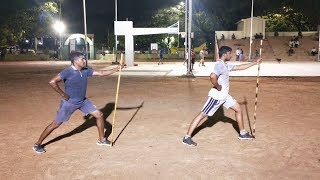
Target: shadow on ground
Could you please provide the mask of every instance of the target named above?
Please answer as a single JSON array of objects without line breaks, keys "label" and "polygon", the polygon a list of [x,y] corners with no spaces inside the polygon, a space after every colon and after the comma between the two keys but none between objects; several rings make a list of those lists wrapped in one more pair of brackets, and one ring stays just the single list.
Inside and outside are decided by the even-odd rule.
[{"label": "shadow on ground", "polygon": [[[71,131],[65,134],[59,136],[43,144],[44,147],[50,144],[63,139],[82,132],[91,127],[96,126],[96,120],[93,116],[89,115],[88,116],[84,116],[84,121],[82,124]],[[110,135],[112,130],[112,124],[105,120],[111,115],[112,111],[113,112],[115,104],[114,102],[110,102],[112,103],[108,103],[102,108],[99,110],[103,113],[103,117],[105,129],[105,136],[107,139]],[[128,110],[137,109],[133,116],[131,118],[120,132],[118,136],[116,138],[114,142],[114,144],[128,125],[133,120],[135,116],[143,105],[143,101],[141,104],[141,105],[134,107],[117,107],[117,110]]]},{"label": "shadow on ground", "polygon": [[[224,111],[223,106],[220,106],[219,108],[213,116],[209,116],[206,121],[205,121],[193,131],[192,136],[192,137],[194,136],[203,129],[210,127],[213,127],[216,123],[221,122],[227,123],[231,124],[235,131],[238,131],[236,132],[240,133],[239,127],[237,121],[224,115]],[[252,134],[252,132],[250,120],[248,115],[248,111],[246,98],[245,97],[243,102],[239,102],[240,105],[244,106],[243,112],[244,112],[247,118],[247,119],[251,134]],[[245,119],[242,120],[245,122]]]}]

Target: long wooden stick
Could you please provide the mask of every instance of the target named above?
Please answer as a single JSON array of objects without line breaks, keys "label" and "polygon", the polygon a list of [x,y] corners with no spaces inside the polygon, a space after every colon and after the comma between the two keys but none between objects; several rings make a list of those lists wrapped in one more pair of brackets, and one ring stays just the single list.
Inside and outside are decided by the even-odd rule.
[{"label": "long wooden stick", "polygon": [[[256,122],[257,110],[258,96],[259,80],[260,64],[259,62],[258,67],[257,79],[256,90],[256,96],[255,101],[254,114],[253,129],[253,135],[255,138],[255,128]],[[262,46],[263,40],[261,40],[260,45],[260,59],[262,56]]]},{"label": "long wooden stick", "polygon": [[[114,108],[113,119],[112,125],[111,138],[111,146],[113,146],[113,145],[114,141],[113,143],[114,128],[116,116],[117,105],[119,92],[120,81],[121,73],[121,69],[123,68],[120,68],[118,74],[118,80],[116,94],[115,104]],[[123,54],[121,54],[120,66],[122,66],[123,60]]]}]

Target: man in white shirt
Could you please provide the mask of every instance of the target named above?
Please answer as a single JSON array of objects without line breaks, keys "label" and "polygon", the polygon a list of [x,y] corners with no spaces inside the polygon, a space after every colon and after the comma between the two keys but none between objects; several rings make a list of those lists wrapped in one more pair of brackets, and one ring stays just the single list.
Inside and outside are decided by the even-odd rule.
[{"label": "man in white shirt", "polygon": [[219,50],[219,59],[215,65],[213,71],[210,76],[210,80],[213,86],[213,88],[209,91],[208,98],[202,109],[198,115],[194,118],[190,125],[187,133],[183,139],[182,143],[192,147],[198,145],[190,138],[193,132],[203,120],[209,116],[212,116],[218,109],[222,105],[227,108],[235,111],[236,119],[239,127],[240,133],[238,138],[241,140],[248,139],[253,139],[253,137],[244,129],[244,125],[242,115],[242,110],[239,104],[233,97],[229,95],[229,72],[237,70],[243,70],[255,65],[261,63],[261,57],[255,61],[249,63],[238,65],[231,65],[226,62],[231,60],[232,55],[231,53],[232,49],[227,46],[222,46]]}]

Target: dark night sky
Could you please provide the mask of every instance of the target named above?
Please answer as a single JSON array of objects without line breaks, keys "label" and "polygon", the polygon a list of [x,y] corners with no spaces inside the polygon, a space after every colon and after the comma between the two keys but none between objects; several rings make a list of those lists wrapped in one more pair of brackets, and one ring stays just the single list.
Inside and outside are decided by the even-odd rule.
[{"label": "dark night sky", "polygon": [[[107,32],[108,30],[113,31],[113,23],[115,16],[115,7],[114,0],[86,0],[86,4],[87,22],[88,33],[93,33],[97,34]],[[153,11],[162,7],[165,7],[169,5],[177,4],[180,0],[118,0],[118,20],[126,20],[126,18],[132,21],[136,22],[145,20],[149,18]],[[83,32],[83,0],[62,0],[62,19],[68,24],[68,28],[69,32]]]},{"label": "dark night sky", "polygon": [[[115,0],[86,0],[87,28],[87,32],[94,34],[99,37],[102,37],[106,35],[108,31],[113,32],[113,22],[115,18]],[[160,8],[165,7],[172,5],[178,4],[182,0],[118,0],[118,20],[126,20],[126,18],[132,21],[137,22],[146,21],[151,15],[154,11]],[[84,33],[83,4],[83,0],[61,0],[62,4],[62,19],[65,23],[67,27],[67,33]],[[11,14],[20,9],[30,8],[37,4],[39,4],[46,0],[0,0],[0,19],[6,17],[6,15]],[[58,3],[59,6],[59,0],[51,0]]]},{"label": "dark night sky", "polygon": [[[113,23],[115,16],[115,0],[86,0],[87,26],[87,32],[94,34],[98,38],[103,38],[109,32],[113,33]],[[154,11],[161,8],[175,5],[184,0],[118,0],[118,20],[124,20],[128,19],[134,22],[134,26],[142,22],[147,22]],[[193,0],[194,8],[202,8],[208,11],[214,12],[218,15],[223,14],[230,14],[226,16],[229,18],[238,20],[242,18],[250,17],[251,0]],[[261,15],[265,10],[270,9],[280,8],[285,5],[290,4],[298,9],[302,9],[305,13],[309,13],[309,17],[318,17],[319,20],[319,0],[255,0],[255,15]],[[83,0],[62,0],[62,19],[67,26],[67,33],[84,33],[83,18]],[[0,0],[0,16],[4,17],[11,12],[20,9],[33,6],[44,0]],[[55,0],[54,1],[59,2],[59,0]]]}]

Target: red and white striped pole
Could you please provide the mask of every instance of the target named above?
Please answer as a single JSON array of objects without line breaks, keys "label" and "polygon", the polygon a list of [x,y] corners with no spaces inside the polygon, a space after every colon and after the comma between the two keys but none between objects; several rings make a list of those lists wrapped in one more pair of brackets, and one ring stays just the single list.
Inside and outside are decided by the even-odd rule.
[{"label": "red and white striped pole", "polygon": [[[253,129],[253,135],[255,138],[255,127],[256,123],[257,111],[258,95],[259,85],[259,78],[260,66],[260,62],[258,65],[257,79],[256,88],[256,96],[255,101],[254,114]],[[260,59],[262,56],[262,48],[263,40],[261,40],[260,43]]]}]

